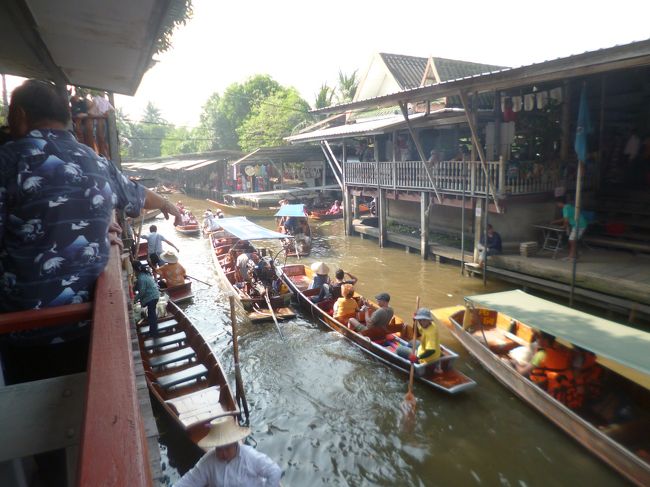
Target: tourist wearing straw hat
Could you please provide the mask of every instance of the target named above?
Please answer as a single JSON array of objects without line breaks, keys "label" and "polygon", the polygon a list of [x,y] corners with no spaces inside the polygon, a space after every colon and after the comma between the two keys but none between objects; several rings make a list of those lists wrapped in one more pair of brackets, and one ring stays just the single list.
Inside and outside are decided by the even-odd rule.
[{"label": "tourist wearing straw hat", "polygon": [[161,254],[161,258],[166,264],[161,266],[154,270],[154,271],[160,278],[164,280],[165,287],[172,287],[182,285],[185,283],[186,271],[182,265],[178,261],[178,256],[172,251],[166,251]]},{"label": "tourist wearing straw hat", "polygon": [[310,269],[313,271],[314,275],[308,289],[320,289],[319,294],[310,298],[314,303],[318,303],[327,297],[330,293],[329,267],[323,262],[319,261],[312,264]]},{"label": "tourist wearing straw hat", "polygon": [[173,487],[187,487],[258,486],[275,487],[279,486],[282,472],[281,468],[266,455],[249,446],[239,443],[250,434],[250,429],[238,426],[233,417],[225,417],[211,421],[210,433],[198,443],[200,447],[209,451]]}]

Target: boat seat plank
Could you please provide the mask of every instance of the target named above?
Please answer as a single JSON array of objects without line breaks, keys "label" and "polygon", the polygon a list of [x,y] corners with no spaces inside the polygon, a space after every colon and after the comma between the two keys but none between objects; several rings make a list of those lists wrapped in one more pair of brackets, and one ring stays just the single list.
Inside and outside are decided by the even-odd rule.
[{"label": "boat seat plank", "polygon": [[149,365],[152,367],[159,367],[165,365],[192,358],[196,356],[195,351],[191,348],[187,347],[179,350],[154,357],[149,360]]},{"label": "boat seat plank", "polygon": [[180,343],[186,340],[186,335],[183,331],[175,334],[171,335],[144,340],[143,344],[143,348],[148,351],[158,349],[166,346]]},{"label": "boat seat plank", "polygon": [[177,414],[180,421],[187,427],[214,419],[220,416],[232,414],[232,411],[226,411],[219,402],[221,389],[219,386],[213,386],[208,388],[165,401],[168,406]]},{"label": "boat seat plank", "polygon": [[[168,320],[158,323],[158,332],[167,331],[172,329],[178,327],[178,322],[175,320]],[[151,327],[147,326],[143,326],[138,330],[142,334],[148,334]]]},{"label": "boat seat plank", "polygon": [[204,365],[200,364],[176,373],[157,378],[158,384],[164,389],[168,389],[173,386],[196,379],[206,375],[208,371]]}]

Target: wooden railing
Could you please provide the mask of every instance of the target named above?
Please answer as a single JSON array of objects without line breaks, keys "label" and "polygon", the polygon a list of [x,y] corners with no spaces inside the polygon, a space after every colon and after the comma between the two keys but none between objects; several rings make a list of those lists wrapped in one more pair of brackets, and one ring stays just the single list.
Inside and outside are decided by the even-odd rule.
[{"label": "wooden railing", "polygon": [[[548,174],[508,175],[505,162],[499,161],[488,161],[487,166],[488,178],[479,161],[442,161],[435,163],[426,163],[437,190],[449,194],[459,194],[464,191],[470,195],[484,195],[489,190],[488,179],[496,193],[501,195],[510,194],[516,195],[549,192],[553,191],[556,187],[564,185],[559,177]],[[405,161],[401,162],[345,162],[345,181],[347,185],[366,186],[376,188],[379,184],[384,189],[421,190],[433,190],[433,186],[422,161]],[[585,180],[585,188],[592,187],[592,181]]]},{"label": "wooden railing", "polygon": [[[152,486],[145,435],[137,396],[125,292],[123,287],[119,248],[112,245],[109,263],[96,284],[94,305],[89,303],[2,314],[0,318],[0,334],[71,323],[92,318],[92,329],[87,372],[0,387],[0,429],[3,433],[0,445],[0,462],[53,450],[66,449],[70,465],[77,464],[77,485],[82,487],[109,486]],[[78,450],[78,461],[73,460]]]}]

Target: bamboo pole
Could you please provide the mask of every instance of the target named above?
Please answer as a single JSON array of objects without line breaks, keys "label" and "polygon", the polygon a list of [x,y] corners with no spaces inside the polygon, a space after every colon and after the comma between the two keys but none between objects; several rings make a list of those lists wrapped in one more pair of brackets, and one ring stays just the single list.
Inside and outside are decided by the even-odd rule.
[{"label": "bamboo pole", "polygon": [[[233,351],[235,371],[236,401],[241,405],[245,417],[243,423],[247,425],[249,424],[249,411],[242,380],[239,359],[239,354],[237,328],[237,322],[235,308],[235,296],[229,296],[230,314],[233,342]],[[240,422],[241,420],[241,413],[240,415]]]}]

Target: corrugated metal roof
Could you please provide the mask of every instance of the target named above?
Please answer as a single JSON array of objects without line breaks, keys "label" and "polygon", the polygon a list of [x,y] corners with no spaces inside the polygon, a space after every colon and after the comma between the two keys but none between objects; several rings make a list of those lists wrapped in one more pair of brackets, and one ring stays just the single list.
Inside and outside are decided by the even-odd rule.
[{"label": "corrugated metal roof", "polygon": [[433,57],[432,59],[436,70],[439,76],[441,81],[446,81],[499,70],[505,69],[508,67],[480,63],[457,60],[438,57]]},{"label": "corrugated metal roof", "polygon": [[420,86],[421,82],[428,60],[427,58],[413,56],[382,53],[379,54],[396,81],[402,89],[410,89]]},{"label": "corrugated metal roof", "polygon": [[[264,147],[258,149],[236,161],[233,165],[245,164],[260,164],[272,162],[277,163],[310,162],[325,161],[323,153],[319,147],[307,146],[300,147],[289,145],[288,146]],[[299,134],[293,137],[300,137]]]},{"label": "corrugated metal roof", "polygon": [[325,113],[364,109],[369,107],[388,106],[403,102],[415,102],[455,95],[461,90],[469,92],[477,91],[482,92],[506,89],[538,83],[555,81],[581,75],[588,67],[591,73],[601,73],[624,67],[646,66],[650,64],[650,39],[622,45],[606,48],[533,64],[510,68],[454,79],[423,87],[398,92],[369,99],[314,110],[310,113]]}]

